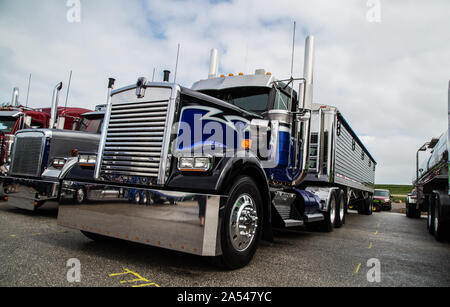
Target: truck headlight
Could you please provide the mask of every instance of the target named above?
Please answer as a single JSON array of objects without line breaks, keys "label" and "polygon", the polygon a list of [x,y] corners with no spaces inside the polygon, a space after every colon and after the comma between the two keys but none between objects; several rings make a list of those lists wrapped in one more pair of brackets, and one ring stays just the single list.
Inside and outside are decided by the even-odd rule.
[{"label": "truck headlight", "polygon": [[210,170],[212,163],[212,159],[208,157],[180,157],[178,163],[178,169],[181,171],[196,171],[205,172],[209,170]]},{"label": "truck headlight", "polygon": [[62,168],[66,163],[66,159],[56,158],[54,159],[53,159],[52,163],[53,167],[58,168]]},{"label": "truck headlight", "polygon": [[78,163],[82,166],[95,166],[97,160],[97,156],[95,155],[80,155],[78,159]]}]

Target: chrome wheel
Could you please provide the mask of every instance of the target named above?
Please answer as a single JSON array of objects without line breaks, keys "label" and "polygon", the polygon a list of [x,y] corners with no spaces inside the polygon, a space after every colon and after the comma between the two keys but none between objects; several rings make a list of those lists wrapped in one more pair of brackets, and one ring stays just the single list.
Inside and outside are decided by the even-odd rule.
[{"label": "chrome wheel", "polygon": [[137,192],[136,191],[135,198],[135,203],[139,204],[140,200],[140,194]]},{"label": "chrome wheel", "polygon": [[76,197],[77,203],[81,204],[84,200],[85,196],[84,190],[81,188],[79,188],[76,193]]},{"label": "chrome wheel", "polygon": [[331,224],[334,224],[336,219],[336,202],[334,198],[333,197],[330,203],[330,218]]},{"label": "chrome wheel", "polygon": [[435,201],[434,210],[434,230],[435,234],[438,233],[439,224],[439,220],[437,207],[437,205]]},{"label": "chrome wheel", "polygon": [[258,226],[258,214],[255,202],[251,196],[247,194],[242,194],[236,201],[232,207],[229,226],[229,233],[232,245],[233,245],[234,249],[240,252],[247,250],[254,240]]},{"label": "chrome wheel", "polygon": [[342,198],[339,209],[339,215],[340,221],[344,221],[345,209],[345,202],[343,198]]}]

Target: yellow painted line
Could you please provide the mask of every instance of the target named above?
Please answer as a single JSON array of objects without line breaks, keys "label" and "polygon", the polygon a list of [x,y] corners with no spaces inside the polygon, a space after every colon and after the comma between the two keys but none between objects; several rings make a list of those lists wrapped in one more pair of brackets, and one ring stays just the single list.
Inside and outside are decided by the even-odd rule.
[{"label": "yellow painted line", "polygon": [[371,249],[373,247],[373,243],[371,241],[368,248],[369,249]]},{"label": "yellow painted line", "polygon": [[359,274],[358,273],[360,269],[362,264],[360,262],[355,271],[355,274]]},{"label": "yellow painted line", "polygon": [[117,273],[109,274],[110,277],[119,276],[128,274],[132,273],[132,272],[126,269],[125,272],[119,273]]},{"label": "yellow painted line", "polygon": [[149,284],[135,285],[131,287],[145,287],[150,286],[161,287],[157,284],[155,283],[147,283]]},{"label": "yellow painted line", "polygon": [[13,238],[17,236],[13,234],[9,236]]},{"label": "yellow painted line", "polygon": [[135,285],[131,287],[140,287],[153,286],[158,287],[160,286],[155,283],[153,283],[149,280],[143,277],[137,273],[125,268],[125,271],[121,273],[117,273],[109,274],[110,277],[120,276],[129,275],[129,274],[135,276],[133,277],[137,277],[135,279],[120,281],[121,284],[132,283],[143,282],[146,284]]},{"label": "yellow painted line", "polygon": [[120,281],[120,283],[131,283],[141,281],[146,281],[142,279],[132,279],[134,280],[130,280]]}]

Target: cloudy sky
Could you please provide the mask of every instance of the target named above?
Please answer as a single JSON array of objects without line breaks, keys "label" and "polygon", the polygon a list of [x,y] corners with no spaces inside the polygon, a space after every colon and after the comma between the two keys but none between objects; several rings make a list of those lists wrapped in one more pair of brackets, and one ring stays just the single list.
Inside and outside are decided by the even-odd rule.
[{"label": "cloudy sky", "polygon": [[[33,74],[28,106],[37,107],[50,105],[52,88],[60,81],[67,83],[69,71],[74,70],[69,100],[70,105],[89,107],[105,102],[107,77],[116,77],[118,86],[133,84],[140,75],[150,78],[156,68],[156,80],[162,80],[162,69],[174,70],[178,43],[182,44],[177,82],[189,88],[196,80],[207,77],[210,48],[219,48],[221,73],[253,73],[255,69],[263,68],[280,78],[289,77],[290,69],[293,21],[297,21],[297,32],[294,73],[301,77],[304,39],[308,33],[316,36],[315,102],[337,106],[360,136],[378,163],[377,183],[409,184],[415,172],[415,153],[417,148],[433,136],[439,136],[447,127],[447,93],[450,76],[450,2],[446,0],[421,1],[353,0],[330,1],[320,0],[235,0],[231,1],[209,0],[80,0],[80,22],[69,22],[67,16],[70,11],[66,0],[0,0],[0,103],[11,100],[12,87],[18,86],[21,90],[20,102],[25,103],[28,75]],[[377,16],[378,3],[381,15]]]}]

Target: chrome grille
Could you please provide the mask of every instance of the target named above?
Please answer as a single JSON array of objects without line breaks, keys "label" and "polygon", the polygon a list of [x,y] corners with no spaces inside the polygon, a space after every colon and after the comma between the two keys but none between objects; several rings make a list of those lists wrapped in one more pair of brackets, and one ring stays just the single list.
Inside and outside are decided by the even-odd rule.
[{"label": "chrome grille", "polygon": [[14,151],[12,159],[11,175],[40,176],[41,164],[43,145],[44,138],[42,134],[31,133],[28,136],[25,132],[16,137],[14,147]]},{"label": "chrome grille", "polygon": [[133,103],[112,103],[110,120],[108,125],[105,145],[103,155],[101,170],[102,174],[107,175],[129,175],[151,177],[158,177],[160,166],[166,120],[169,100],[163,101],[156,101]]}]

